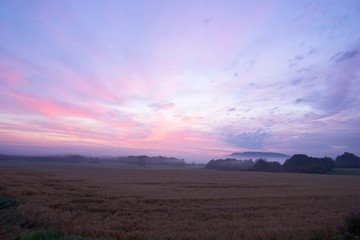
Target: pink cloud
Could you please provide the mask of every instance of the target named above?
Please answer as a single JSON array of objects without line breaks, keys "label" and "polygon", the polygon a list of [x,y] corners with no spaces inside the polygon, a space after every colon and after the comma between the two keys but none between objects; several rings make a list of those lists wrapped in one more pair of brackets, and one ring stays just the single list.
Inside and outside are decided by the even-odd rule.
[{"label": "pink cloud", "polygon": [[188,121],[186,122],[190,121],[193,122],[197,120],[201,120],[203,118],[198,116],[182,115],[177,115],[184,121]]},{"label": "pink cloud", "polygon": [[[184,152],[193,154],[198,155],[209,155],[211,152],[215,155],[221,155],[225,153],[223,152],[229,153],[219,146],[225,146],[216,136],[212,136],[208,134],[197,131],[186,129],[163,131],[160,128],[158,132],[154,131],[150,134],[144,139],[127,139],[125,144],[135,146],[139,148],[146,150],[153,150],[171,152]],[[234,148],[225,147],[225,149],[230,149],[234,150]]]},{"label": "pink cloud", "polygon": [[23,86],[27,86],[29,85],[25,78],[24,74],[22,72],[13,70],[6,66],[5,65],[4,63],[0,62],[0,78],[3,85],[4,83],[7,87],[8,86],[16,87],[20,85]]},{"label": "pink cloud", "polygon": [[60,116],[70,116],[89,117],[93,117],[94,113],[91,112],[84,108],[77,106],[73,104],[69,103],[60,102],[50,98],[38,95],[32,95],[32,96],[25,94],[21,94],[10,91],[6,94],[16,101],[16,105],[18,109],[22,109],[28,113],[36,113],[41,114],[47,116],[55,117]]},{"label": "pink cloud", "polygon": [[162,110],[169,109],[173,108],[175,105],[174,103],[157,103],[149,105],[156,111]]}]

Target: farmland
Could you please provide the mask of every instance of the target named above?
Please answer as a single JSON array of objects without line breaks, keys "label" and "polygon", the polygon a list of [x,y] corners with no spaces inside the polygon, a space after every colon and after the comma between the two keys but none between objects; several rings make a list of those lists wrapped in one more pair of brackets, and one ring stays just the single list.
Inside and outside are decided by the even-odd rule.
[{"label": "farmland", "polygon": [[325,240],[337,233],[335,224],[341,221],[349,209],[360,208],[360,176],[246,172],[234,171],[219,171],[200,169],[168,170],[154,169],[67,168],[42,168],[0,167],[0,194],[15,197],[19,205],[10,214],[1,209],[0,239],[12,239],[22,231],[37,229],[61,229],[65,234],[122,239],[287,239],[307,239],[313,236],[318,236]]}]

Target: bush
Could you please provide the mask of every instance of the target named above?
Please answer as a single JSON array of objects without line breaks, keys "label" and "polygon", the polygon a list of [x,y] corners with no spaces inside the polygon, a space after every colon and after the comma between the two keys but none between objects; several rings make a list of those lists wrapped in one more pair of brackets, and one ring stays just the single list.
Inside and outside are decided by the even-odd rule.
[{"label": "bush", "polygon": [[21,234],[21,235],[19,238],[19,240],[54,240],[61,239],[63,236],[63,232],[59,230],[38,230],[34,232]]},{"label": "bush", "polygon": [[16,206],[17,204],[16,200],[12,197],[2,196],[0,196],[0,210],[13,206]]},{"label": "bush", "polygon": [[47,229],[43,230],[39,230],[32,232],[25,233],[21,234],[19,238],[16,239],[19,240],[110,240],[112,239],[98,238],[93,238],[78,236],[73,235],[65,236],[63,232],[60,230],[50,230]]},{"label": "bush", "polygon": [[344,222],[341,226],[338,222],[337,227],[341,235],[340,238],[336,238],[339,239],[360,239],[360,212],[357,208],[356,210],[351,210],[349,211],[349,215],[344,218]]}]

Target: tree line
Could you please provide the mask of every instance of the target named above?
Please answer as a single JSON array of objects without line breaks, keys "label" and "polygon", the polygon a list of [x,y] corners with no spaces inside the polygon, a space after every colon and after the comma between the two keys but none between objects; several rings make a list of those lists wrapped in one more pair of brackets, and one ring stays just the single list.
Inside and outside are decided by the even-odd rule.
[{"label": "tree line", "polygon": [[360,158],[354,154],[345,152],[344,154],[337,156],[335,160],[329,157],[325,157],[321,158],[311,157],[304,154],[296,154],[291,157],[285,161],[282,165],[276,161],[269,161],[261,158],[254,161],[252,159],[248,160],[239,160],[232,158],[212,160],[208,162],[204,167],[209,169],[230,170],[260,171],[269,172],[286,172],[309,173],[325,173],[329,172],[334,168],[360,168]]},{"label": "tree line", "polygon": [[156,156],[151,157],[146,155],[141,155],[137,156],[129,156],[125,158],[118,158],[118,159],[131,164],[137,164],[145,168],[149,165],[155,165],[174,166],[185,166],[185,164],[186,164],[184,159],[179,159],[174,157]]},{"label": "tree line", "polygon": [[127,164],[138,165],[145,168],[146,166],[153,165],[176,166],[176,167],[181,166],[185,166],[185,162],[184,159],[179,159],[174,157],[156,156],[149,156],[145,155],[131,156],[107,157],[93,157],[85,156],[77,154],[64,155],[52,156],[34,156],[12,155],[8,155],[0,154],[0,161],[13,160],[31,161],[44,162],[56,162],[79,163],[93,163],[99,164],[103,161],[110,162],[123,163]]}]

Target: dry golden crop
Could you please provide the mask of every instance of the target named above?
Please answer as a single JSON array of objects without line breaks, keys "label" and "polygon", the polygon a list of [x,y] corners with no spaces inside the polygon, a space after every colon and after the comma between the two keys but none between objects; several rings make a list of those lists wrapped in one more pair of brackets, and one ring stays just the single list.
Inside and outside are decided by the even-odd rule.
[{"label": "dry golden crop", "polygon": [[[22,228],[60,228],[67,234],[72,234],[97,237],[110,237],[118,239],[287,239],[300,239],[315,235],[328,240],[336,231],[335,224],[340,221],[350,208],[360,208],[360,178],[356,176],[322,175],[228,171],[196,170],[148,170],[69,168],[0,168],[0,191],[17,198],[20,203],[18,207],[19,220]],[[10,239],[11,235],[6,235]]]}]

